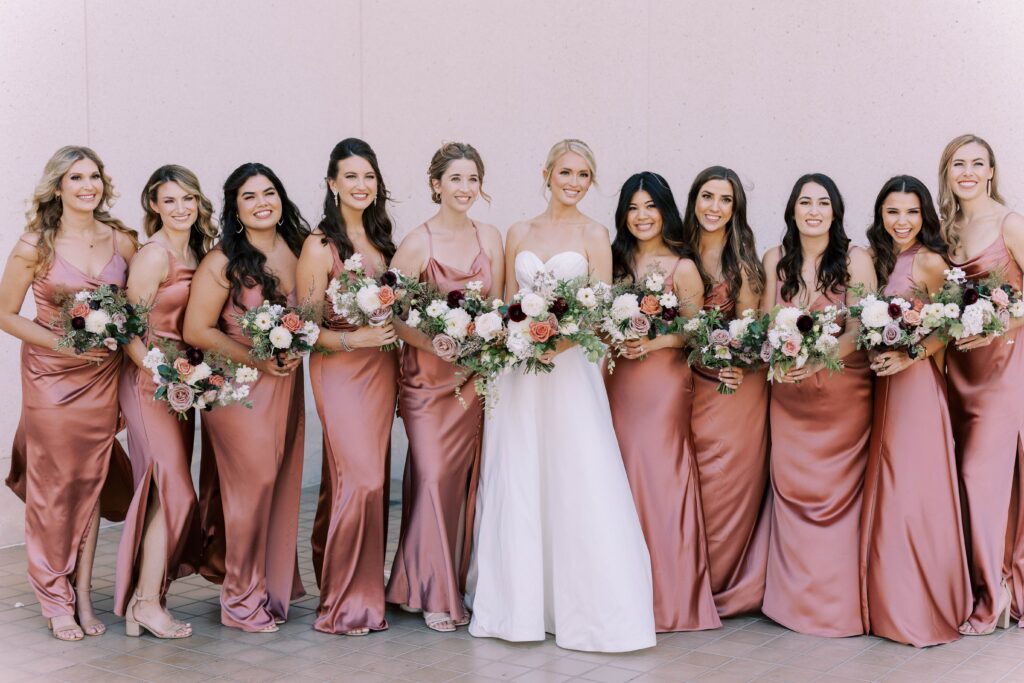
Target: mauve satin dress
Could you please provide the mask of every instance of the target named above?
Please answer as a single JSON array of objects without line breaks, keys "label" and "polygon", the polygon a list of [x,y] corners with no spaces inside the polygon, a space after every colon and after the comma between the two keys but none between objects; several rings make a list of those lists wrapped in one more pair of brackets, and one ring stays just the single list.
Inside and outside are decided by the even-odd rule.
[{"label": "mauve satin dress", "polygon": [[[24,342],[21,347],[22,389],[22,414],[11,462],[18,458],[24,478],[12,471],[13,489],[24,485],[27,568],[30,583],[37,596],[44,618],[75,614],[76,596],[73,583],[80,548],[85,538],[107,474],[118,425],[118,379],[122,364],[122,352],[113,352],[102,363],[96,364]],[[56,252],[47,274],[33,279],[32,288],[37,311],[35,323],[47,328],[61,317],[57,297],[106,284],[125,286],[128,265],[115,247],[113,255],[97,277],[87,276]]]},{"label": "mauve satin dress", "polygon": [[[759,610],[763,601],[771,508],[768,483],[768,414],[769,388],[766,369],[748,370],[738,390],[732,395],[719,394],[717,372],[695,365],[693,369],[694,396],[691,424],[704,517],[712,589],[719,616],[728,617]],[[727,282],[715,284],[703,307],[709,310],[717,306],[727,319],[736,316],[735,301],[729,298]]]},{"label": "mauve satin dress", "polygon": [[[142,539],[148,502],[152,485],[161,506],[166,537],[166,559],[160,599],[163,605],[170,582],[196,572],[201,551],[201,541],[196,497],[190,471],[196,421],[193,412],[186,421],[169,412],[167,403],[154,401],[153,397],[156,387],[148,370],[142,370],[126,357],[120,381],[120,406],[128,426],[128,443],[135,481],[135,492],[122,533],[117,557],[114,611],[121,616],[136,589]],[[168,273],[156,292],[149,315],[149,326],[146,338],[147,345],[168,341],[183,349],[182,327],[194,270],[179,262],[167,248],[158,242],[143,248],[164,250],[168,260]]]},{"label": "mauve satin dress", "polygon": [[[872,399],[874,380],[865,352],[857,351],[845,357],[845,369],[830,376],[824,369],[798,384],[774,383],[771,390],[770,415],[772,510],[763,613],[785,627],[801,633],[831,637],[840,637],[864,634],[859,599],[859,538],[864,474],[873,414]],[[823,294],[816,298],[811,308],[818,311],[834,302]],[[782,304],[780,291],[781,282],[776,292],[776,303]],[[843,297],[837,294],[833,301],[843,305]]]},{"label": "mauve satin dress", "polygon": [[[950,412],[960,471],[969,565],[974,598],[973,610],[968,622],[978,631],[988,630],[995,623],[1002,594],[1001,581],[1009,572],[1003,562],[1012,555],[1015,560],[1024,550],[1013,546],[1013,534],[1008,534],[1011,489],[1019,485],[1020,471],[1016,469],[1021,429],[1024,425],[1024,402],[1021,391],[1024,384],[1024,339],[1017,328],[986,346],[962,353],[950,344],[947,360],[947,383]],[[968,278],[981,279],[995,272],[1016,289],[1022,286],[1022,272],[1005,245],[1000,225],[1000,234],[995,241],[974,258],[954,265],[964,270]],[[1014,574],[1015,612],[1019,616],[1024,597],[1018,574]]]},{"label": "mauve satin dress", "polygon": [[[314,629],[329,633],[341,633],[360,628],[386,630],[384,586],[384,568],[387,521],[390,440],[398,387],[398,351],[384,352],[374,347],[326,355],[314,354],[310,360],[310,380],[324,434],[323,460],[327,473],[322,480],[313,543],[321,548],[317,570],[320,589],[320,603]],[[342,317],[335,314],[327,302],[324,326],[336,330],[354,329]],[[343,265],[333,241],[329,243],[333,257],[332,280],[342,272]],[[376,276],[368,262],[367,275]],[[316,532],[327,532],[322,540]]]},{"label": "mauve satin dress", "polygon": [[[205,483],[217,483],[223,514],[225,553],[225,572],[221,592],[221,623],[247,631],[260,631],[287,617],[289,602],[305,594],[297,569],[297,539],[305,422],[302,366],[283,379],[261,373],[250,393],[251,409],[239,404],[219,407],[203,415],[216,466],[214,476]],[[237,317],[264,301],[262,290],[256,287],[241,290],[242,309],[229,298],[221,313],[220,328],[233,339],[249,347],[249,341],[238,326]],[[294,305],[294,292],[289,297],[289,305]]]},{"label": "mauve satin dress", "polygon": [[[712,595],[702,508],[688,419],[694,402],[693,380],[684,349],[664,348],[649,353],[641,360],[618,359],[613,374],[603,373],[614,427],[627,476],[651,559],[655,626],[657,632],[686,631],[719,628],[721,624]],[[677,262],[667,279],[665,291],[670,291]]]},{"label": "mauve satin dress", "polygon": [[[468,379],[451,364],[430,353],[406,344],[402,352],[398,407],[410,442],[403,482],[403,507],[400,537],[386,592],[386,601],[430,612],[447,612],[456,622],[469,618],[463,601],[470,551],[481,445],[483,411],[474,391],[472,376]],[[430,255],[420,280],[432,283],[444,292],[462,288],[470,281],[483,282],[482,292],[489,292],[492,285],[490,262],[482,247],[467,272],[439,262],[433,256],[429,227],[425,225],[430,243]],[[466,407],[461,404],[454,391],[459,382]]]},{"label": "mauve satin dress", "polygon": [[[932,358],[915,363],[896,375],[875,378],[874,414],[865,479],[861,529],[861,606],[865,631],[899,642],[924,647],[958,640],[958,627],[969,615],[972,603],[963,536],[954,444],[946,397],[945,378]],[[885,289],[886,296],[910,296],[918,288],[912,277],[914,258],[921,248],[920,243],[900,253]]]}]

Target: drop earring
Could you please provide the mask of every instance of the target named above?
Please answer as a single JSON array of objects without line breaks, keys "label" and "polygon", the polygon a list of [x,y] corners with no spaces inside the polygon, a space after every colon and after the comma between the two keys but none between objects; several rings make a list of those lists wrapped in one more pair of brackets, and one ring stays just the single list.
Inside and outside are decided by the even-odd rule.
[{"label": "drop earring", "polygon": [[336,206],[340,208],[340,196],[339,192],[332,190],[332,193],[334,201],[336,205]]},{"label": "drop earring", "polygon": [[991,178],[987,180],[986,185],[986,191],[988,196],[991,197],[992,195],[992,180]]},{"label": "drop earring", "polygon": [[236,215],[236,222],[237,222],[239,226],[236,232],[240,234],[244,231],[244,226],[240,221],[240,220]]}]

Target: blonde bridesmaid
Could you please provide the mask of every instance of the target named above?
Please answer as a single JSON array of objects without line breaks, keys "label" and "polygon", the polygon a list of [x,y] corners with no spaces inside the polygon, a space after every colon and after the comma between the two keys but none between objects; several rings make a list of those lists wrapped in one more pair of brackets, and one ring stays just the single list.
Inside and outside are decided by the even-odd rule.
[{"label": "blonde bridesmaid", "polygon": [[[26,548],[29,580],[56,639],[73,641],[106,632],[93,607],[90,590],[98,530],[100,493],[106,477],[118,421],[118,382],[122,353],[99,348],[78,354],[73,349],[57,348],[58,338],[52,326],[59,323],[61,295],[102,285],[125,286],[128,264],[138,245],[136,234],[107,211],[115,192],[101,160],[90,148],[70,146],[60,148],[47,163],[32,196],[25,234],[18,240],[8,258],[0,288],[0,328],[21,340],[22,414],[16,445],[25,461]],[[33,321],[18,314],[31,286],[37,313]]]},{"label": "blonde bridesmaid", "polygon": [[[912,350],[887,351],[874,357],[871,367],[876,373],[874,415],[865,480],[861,530],[861,606],[865,631],[921,648],[959,639],[958,627],[971,611],[971,593],[964,546],[954,444],[947,403],[943,363],[944,343],[934,335]],[[887,296],[901,296],[909,300],[938,291],[944,280],[946,248],[930,193],[920,179],[898,175],[884,184],[875,202],[874,219],[868,233],[877,280]]]},{"label": "blonde bridesmaid", "polygon": [[[726,617],[759,610],[763,601],[771,503],[768,497],[768,388],[766,368],[747,372],[734,367],[715,372],[698,365],[693,368],[694,395],[691,425],[706,527],[711,583],[719,616]],[[683,219],[683,238],[689,248],[699,256],[696,263],[704,284],[704,309],[719,308],[728,320],[737,316],[747,309],[758,309],[765,286],[765,273],[757,254],[753,231],[747,221],[747,200],[742,183],[734,170],[714,165],[698,174],[691,186]],[[735,394],[723,395],[716,390],[720,380],[735,390]]]},{"label": "blonde bridesmaid", "polygon": [[310,358],[310,380],[324,434],[324,462],[328,473],[322,480],[313,547],[320,548],[317,571],[320,589],[320,603],[314,629],[356,636],[385,628],[384,569],[391,428],[395,412],[398,375],[398,351],[382,351],[380,347],[397,342],[393,324],[355,328],[334,312],[324,294],[330,282],[342,272],[345,260],[359,253],[367,276],[380,277],[396,251],[391,237],[392,223],[386,211],[388,193],[373,149],[363,140],[348,138],[335,145],[329,160],[324,215],[316,231],[307,237],[297,267],[298,291],[323,308],[324,326],[317,345],[332,353]]},{"label": "blonde bridesmaid", "polygon": [[[1022,544],[1007,547],[1008,512],[1013,489],[1021,486],[1018,453],[1021,431],[1024,426],[1024,404],[1020,400],[1020,388],[1024,380],[1024,350],[1019,330],[1024,318],[1015,318],[1010,321],[1010,331],[1000,338],[969,336],[951,345],[947,358],[947,379],[951,420],[959,465],[974,604],[968,619],[959,627],[963,635],[983,635],[1008,626],[1011,609],[1019,618],[1024,602],[1024,586],[1021,581]],[[1015,289],[1021,289],[1024,258],[1024,217],[1008,209],[998,191],[996,164],[992,147],[975,135],[962,135],[952,140],[943,151],[939,171],[939,212],[951,264],[964,270],[968,278],[982,279],[995,272]],[[1013,597],[1008,585],[1003,559],[1013,556]]]},{"label": "blonde bridesmaid", "polygon": [[142,194],[145,232],[150,239],[131,262],[126,291],[133,304],[150,306],[149,327],[145,340],[136,339],[125,349],[130,360],[121,374],[120,405],[128,427],[128,442],[137,488],[125,523],[118,552],[114,612],[125,617],[128,636],[140,635],[142,627],[161,638],[182,638],[191,635],[190,626],[175,619],[166,608],[166,593],[171,581],[196,572],[201,551],[196,496],[190,470],[196,421],[193,413],[184,421],[168,411],[166,404],[152,399],[156,388],[150,373],[142,364],[149,345],[169,344],[183,351],[182,326],[193,273],[215,238],[212,203],[203,193],[194,174],[182,166],[170,165],[157,169],[147,181]]},{"label": "blonde bridesmaid", "polygon": [[255,366],[261,375],[250,391],[251,409],[238,404],[216,409],[203,415],[216,461],[223,510],[225,545],[225,575],[221,592],[221,623],[247,632],[273,632],[287,618],[290,600],[305,595],[298,575],[296,545],[303,451],[304,412],[301,359],[254,361],[236,318],[265,300],[282,305],[296,305],[296,263],[309,228],[278,178],[265,164],[246,163],[234,170],[224,183],[224,202],[221,217],[222,242],[205,256],[195,274],[184,324],[185,342],[205,351],[215,351],[238,363]]},{"label": "blonde bridesmaid", "polygon": [[[692,374],[683,351],[684,339],[679,335],[663,335],[651,340],[628,340],[612,374],[604,374],[615,432],[651,558],[653,586],[655,629],[664,632],[717,628],[721,625],[712,596],[703,515],[688,418],[694,399]],[[617,233],[612,244],[613,276],[617,281],[641,281],[653,271],[665,276],[664,292],[678,298],[678,314],[692,317],[703,303],[703,285],[693,254],[682,239],[682,221],[672,191],[663,177],[650,171],[632,175],[622,186],[615,217]]]},{"label": "blonde bridesmaid", "polygon": [[[448,633],[470,621],[464,598],[481,443],[482,408],[473,391],[473,382],[457,374],[454,366],[438,357],[425,335],[404,325],[395,326],[406,344],[402,351],[399,408],[410,441],[403,484],[403,506],[400,538],[385,597],[410,611],[423,611],[427,627]],[[410,233],[400,245],[391,265],[449,292],[477,280],[485,294],[500,295],[503,287],[503,253],[501,236],[495,227],[472,220],[467,213],[479,196],[483,196],[484,165],[478,151],[469,144],[453,142],[444,144],[433,156],[428,171],[432,201],[440,206],[437,213]],[[462,406],[453,389],[459,384],[466,407]]]},{"label": "blonde bridesmaid", "polygon": [[[835,637],[863,634],[860,609],[858,559],[862,488],[871,428],[873,379],[865,353],[855,350],[856,322],[847,320],[838,351],[846,367],[832,376],[813,362],[775,378],[770,403],[772,512],[763,613],[787,628],[806,634]],[[858,300],[849,287],[861,282],[868,292],[876,288],[872,262],[864,248],[852,247],[843,227],[844,205],[836,184],[824,174],[807,174],[796,182],[785,209],[786,232],[782,244],[767,251],[764,262],[767,280],[761,308],[768,311],[777,304],[819,310],[830,305],[853,305]]]}]

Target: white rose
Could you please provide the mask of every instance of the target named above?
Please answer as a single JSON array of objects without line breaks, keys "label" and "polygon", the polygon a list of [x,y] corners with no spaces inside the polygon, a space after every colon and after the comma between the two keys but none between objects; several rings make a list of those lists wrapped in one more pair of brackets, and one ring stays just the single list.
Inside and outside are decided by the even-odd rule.
[{"label": "white rose", "polygon": [[461,308],[447,310],[444,316],[445,330],[449,335],[458,340],[462,340],[466,337],[469,325],[472,319],[469,313]]},{"label": "white rose", "polygon": [[634,294],[623,294],[616,297],[612,302],[611,311],[612,316],[617,322],[621,322],[630,318],[634,315],[640,313],[638,297]]},{"label": "white rose", "polygon": [[265,331],[270,329],[273,325],[273,320],[271,316],[268,312],[261,312],[254,315],[253,324],[259,329]]},{"label": "white rose", "polygon": [[872,328],[883,328],[893,320],[888,313],[888,303],[879,300],[869,301],[864,300],[863,307],[860,317],[861,322],[867,327]]},{"label": "white rose", "polygon": [[148,351],[143,360],[143,367],[151,371],[155,372],[158,366],[167,363],[166,358],[163,352],[158,348],[154,347]]},{"label": "white rose", "polygon": [[292,334],[288,329],[282,326],[277,326],[270,331],[269,335],[269,339],[273,347],[280,349],[286,349],[290,347],[292,342]]},{"label": "white rose", "polygon": [[578,290],[576,294],[576,298],[585,308],[590,309],[595,308],[598,302],[594,290],[588,287],[585,287]]},{"label": "white rose", "polygon": [[778,311],[773,321],[775,326],[781,329],[790,330],[796,330],[796,320],[804,313],[801,309],[794,307],[784,307]]},{"label": "white rose", "polygon": [[101,309],[88,312],[85,321],[85,330],[94,334],[105,334],[106,325],[111,322],[110,315],[105,311]]},{"label": "white rose", "polygon": [[205,362],[203,362],[198,365],[193,367],[193,371],[190,375],[187,381],[188,385],[193,385],[200,381],[209,378],[212,373],[212,368]]},{"label": "white rose", "polygon": [[652,291],[660,291],[664,286],[664,281],[665,279],[663,275],[659,273],[652,273],[645,279],[645,288]]},{"label": "white rose", "polygon": [[832,335],[836,335],[840,333],[841,327],[837,324],[833,322],[828,322],[823,325],[822,331],[826,334]]},{"label": "white rose", "polygon": [[678,297],[671,291],[663,293],[659,298],[659,304],[665,308],[674,308],[678,306]]},{"label": "white rose", "polygon": [[443,316],[449,309],[446,301],[442,300],[434,300],[426,307],[426,314],[431,317],[435,318]]},{"label": "white rose", "polygon": [[363,256],[357,252],[343,262],[343,268],[348,271],[354,271],[362,269],[363,265]]},{"label": "white rose", "polygon": [[506,344],[507,349],[519,360],[524,360],[531,357],[533,353],[533,344],[527,336],[517,332],[509,335]]},{"label": "white rose", "polygon": [[521,303],[522,310],[530,317],[537,317],[542,315],[546,310],[546,303],[544,298],[532,292],[528,292],[522,296]]},{"label": "white rose", "polygon": [[359,289],[356,293],[356,302],[360,310],[364,313],[368,315],[381,308],[379,296],[380,287],[375,284],[370,284]]},{"label": "white rose", "polygon": [[593,288],[595,294],[599,300],[607,302],[611,300],[612,290],[611,286],[603,282],[598,282]]},{"label": "white rose", "polygon": [[780,348],[783,340],[780,330],[773,328],[768,331],[767,335],[767,339],[771,346],[776,349]]},{"label": "white rose", "polygon": [[502,330],[502,318],[498,313],[491,311],[477,316],[475,320],[475,333],[485,341],[490,341]]},{"label": "white rose", "polygon": [[406,322],[408,326],[415,328],[419,326],[421,322],[421,317],[419,311],[414,309],[409,312]]}]

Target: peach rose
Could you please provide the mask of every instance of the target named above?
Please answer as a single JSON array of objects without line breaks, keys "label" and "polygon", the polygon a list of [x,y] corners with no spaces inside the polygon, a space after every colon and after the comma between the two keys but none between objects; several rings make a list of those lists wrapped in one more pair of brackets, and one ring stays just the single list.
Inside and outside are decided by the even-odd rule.
[{"label": "peach rose", "polygon": [[640,303],[640,311],[647,315],[651,316],[659,314],[661,311],[661,306],[658,299],[652,295],[645,295]]},{"label": "peach rose", "polygon": [[921,315],[919,311],[912,308],[903,312],[902,319],[907,325],[916,326],[921,323]]},{"label": "peach rose", "polygon": [[216,374],[212,374],[208,379],[209,384],[214,387],[218,388],[222,388],[225,384],[225,380],[223,376]]},{"label": "peach rose", "polygon": [[294,334],[303,328],[303,322],[297,314],[293,312],[286,312],[281,319],[281,324],[290,332]]},{"label": "peach rose", "polygon": [[529,330],[531,338],[536,342],[543,343],[549,340],[554,333],[554,331],[547,321],[541,322],[531,321],[529,324]]},{"label": "peach rose", "polygon": [[922,300],[918,298],[914,298],[912,302],[912,306],[913,310],[920,312],[923,308],[925,304]]},{"label": "peach rose", "polygon": [[396,302],[396,297],[393,289],[389,286],[386,285],[379,288],[378,293],[378,298],[382,307],[390,307]]},{"label": "peach rose", "polygon": [[801,344],[799,339],[790,337],[792,338],[787,338],[782,347],[783,354],[791,358],[795,358],[799,353]]},{"label": "peach rose", "polygon": [[90,311],[90,308],[88,304],[84,302],[77,302],[73,307],[70,312],[71,317],[86,317]]},{"label": "peach rose", "polygon": [[192,373],[194,369],[187,359],[183,357],[179,357],[174,360],[173,367],[182,379],[187,379]]},{"label": "peach rose", "polygon": [[471,336],[475,333],[476,327],[476,322],[471,322],[467,325],[466,334],[467,337]]}]

